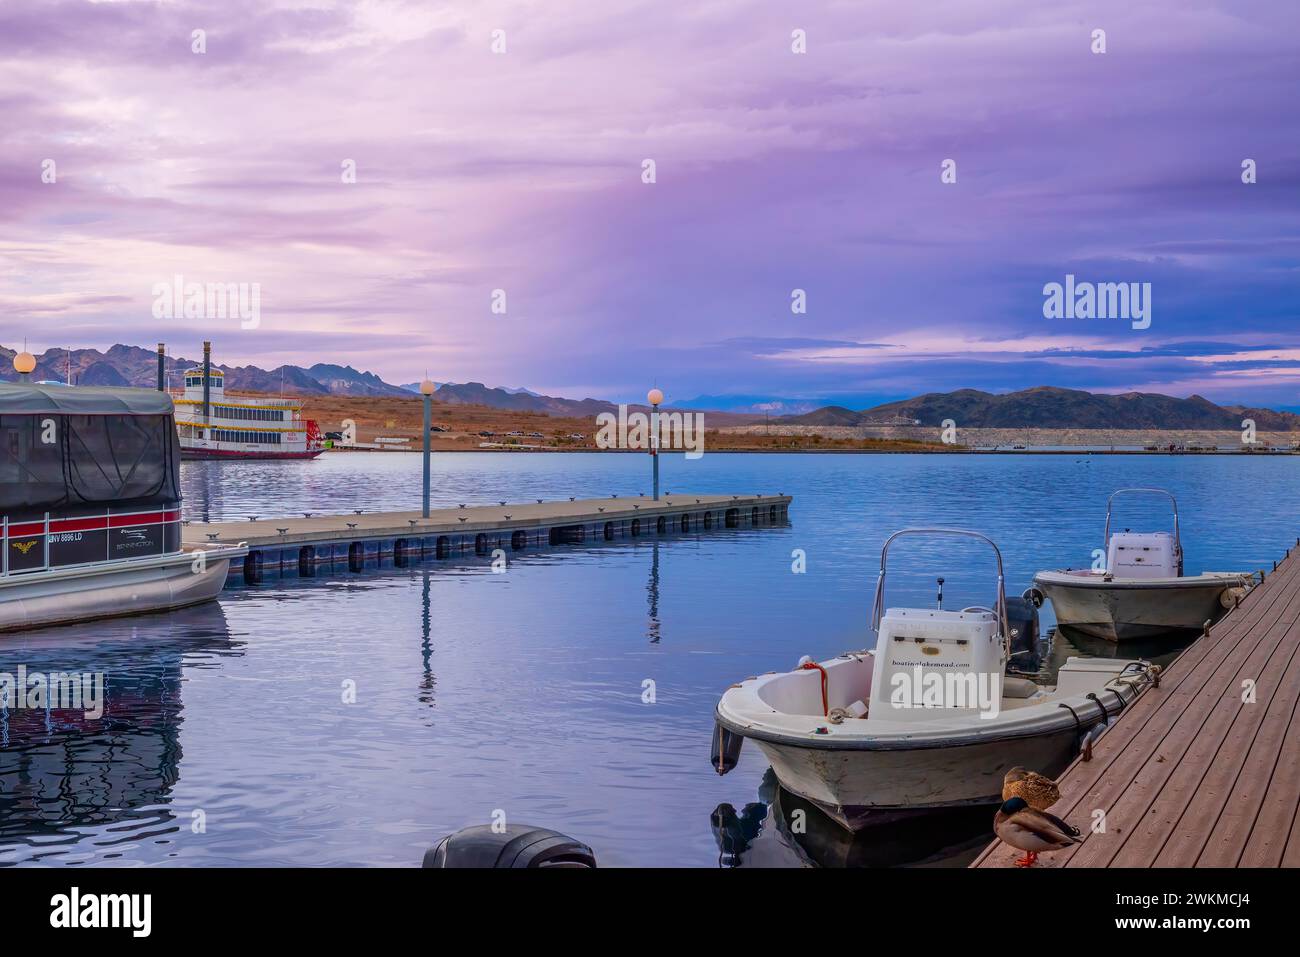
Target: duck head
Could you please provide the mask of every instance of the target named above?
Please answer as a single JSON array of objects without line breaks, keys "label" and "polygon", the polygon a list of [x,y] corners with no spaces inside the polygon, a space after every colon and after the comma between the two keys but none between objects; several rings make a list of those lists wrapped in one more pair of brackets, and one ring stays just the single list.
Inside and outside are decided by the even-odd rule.
[{"label": "duck head", "polygon": [[1009,816],[1025,809],[1029,806],[1025,800],[1017,796],[1018,797],[1012,797],[1003,803],[1000,809],[1001,813]]}]

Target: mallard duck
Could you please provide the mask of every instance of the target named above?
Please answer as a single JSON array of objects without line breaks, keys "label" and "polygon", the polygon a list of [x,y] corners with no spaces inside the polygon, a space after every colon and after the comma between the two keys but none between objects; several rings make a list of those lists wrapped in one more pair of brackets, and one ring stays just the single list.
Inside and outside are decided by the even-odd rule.
[{"label": "mallard duck", "polygon": [[1060,799],[1060,792],[1055,782],[1048,778],[1035,772],[1029,771],[1017,765],[1005,774],[1001,796],[1004,801],[1016,796],[1024,799],[1031,808],[1038,810],[1045,810],[1055,804]]},{"label": "mallard duck", "polygon": [[1064,848],[1078,843],[1082,840],[1078,829],[1049,813],[1031,808],[1023,798],[1014,796],[1004,802],[995,816],[994,825],[995,833],[1004,843],[1026,852],[1025,857],[1015,860],[1016,866],[1025,867],[1034,865],[1039,852]]}]

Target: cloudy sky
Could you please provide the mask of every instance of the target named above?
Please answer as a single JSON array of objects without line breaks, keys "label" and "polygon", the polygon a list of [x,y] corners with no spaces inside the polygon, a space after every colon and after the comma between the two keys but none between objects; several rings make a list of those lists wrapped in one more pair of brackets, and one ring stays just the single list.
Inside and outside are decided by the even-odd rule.
[{"label": "cloudy sky", "polygon": [[[702,396],[810,398],[856,405],[960,386],[1002,391],[1043,383],[1105,391],[1143,390],[1300,407],[1300,5],[1290,0],[1052,0],[793,0],[409,2],[398,0],[0,0],[0,344],[32,347],[168,343],[174,353],[193,356],[206,336],[226,364],[349,363],[399,383],[420,377],[519,386],[560,395],[635,398],[654,380],[676,401]],[[1069,274],[1081,281],[1151,283],[1151,327],[1139,330],[1123,319],[1045,319],[1043,287]],[[260,284],[260,324],[244,330],[236,319],[154,318],[154,285],[179,275],[186,281]],[[1257,183],[1242,183],[1243,160],[1255,160]],[[806,292],[806,312],[792,311],[793,290]],[[944,160],[955,161],[956,182],[942,182]],[[505,291],[505,314],[492,311],[494,290]]]}]

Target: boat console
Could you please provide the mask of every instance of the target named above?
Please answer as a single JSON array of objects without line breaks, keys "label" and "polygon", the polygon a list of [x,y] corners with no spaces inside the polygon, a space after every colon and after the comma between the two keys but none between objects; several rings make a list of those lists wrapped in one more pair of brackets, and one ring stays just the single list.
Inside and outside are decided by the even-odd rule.
[{"label": "boat console", "polygon": [[1127,531],[1112,534],[1108,542],[1106,571],[1111,577],[1126,579],[1178,578],[1181,573],[1181,563],[1177,543],[1172,534],[1165,532],[1153,532],[1137,533]]},{"label": "boat console", "polygon": [[1006,660],[997,617],[989,610],[950,611],[902,608],[889,610],[879,624],[870,706],[878,714],[888,713],[897,689],[904,685],[915,686],[919,678],[923,689],[928,675],[939,675],[943,680],[933,683],[933,698],[924,698],[928,707],[974,707],[974,702],[969,696],[954,701],[952,693],[973,679],[989,681],[985,676],[1002,674]]},{"label": "boat console", "polygon": [[[1157,488],[1124,488],[1114,492],[1108,499],[1104,540],[1106,548],[1106,575],[1113,578],[1139,579],[1178,578],[1184,573],[1177,504],[1173,495],[1166,490]],[[1135,493],[1157,494],[1168,497],[1172,505],[1173,521],[1172,532],[1132,532],[1126,529],[1122,532],[1111,533],[1113,501],[1119,496]]]},{"label": "boat console", "polygon": [[[890,537],[883,547],[873,615],[873,628],[877,633],[870,706],[875,715],[899,707],[900,688],[911,706],[930,708],[969,708],[977,706],[975,690],[982,687],[1000,694],[1002,678],[1009,657],[1007,616],[1001,555],[995,544],[984,535],[966,530],[943,528],[904,529]],[[908,535],[928,535],[973,537],[988,543],[997,557],[998,580],[994,608],[972,607],[958,611],[942,609],[942,578],[939,582],[938,609],[891,608],[883,614],[888,547],[899,537]]]}]

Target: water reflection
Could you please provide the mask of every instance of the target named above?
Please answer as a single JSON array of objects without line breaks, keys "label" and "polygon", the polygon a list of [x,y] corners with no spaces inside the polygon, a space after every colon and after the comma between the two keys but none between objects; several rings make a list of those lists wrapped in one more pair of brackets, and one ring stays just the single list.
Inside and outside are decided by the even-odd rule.
[{"label": "water reflection", "polygon": [[782,788],[769,767],[760,784],[758,802],[746,804],[740,811],[725,803],[715,808],[709,822],[719,849],[719,867],[800,867],[851,868],[912,866],[965,867],[992,838],[992,823],[996,804],[904,814],[852,833],[845,829],[811,803]]},{"label": "water reflection", "polygon": [[422,705],[433,707],[435,703],[435,695],[436,679],[432,667],[433,648],[431,634],[431,571],[427,569],[421,571],[421,655],[423,667],[419,690],[418,699]]},{"label": "water reflection", "polygon": [[1131,640],[1115,643],[1084,634],[1066,626],[1058,626],[1051,641],[1047,660],[1049,673],[1054,674],[1069,656],[1083,656],[1134,659],[1143,659],[1166,667],[1200,636],[1198,632],[1174,633],[1164,636]]},{"label": "water reflection", "polygon": [[652,554],[650,576],[647,592],[649,608],[647,635],[651,644],[658,644],[661,639],[661,624],[659,616],[660,550],[659,542],[655,540],[652,545]]},{"label": "water reflection", "polygon": [[0,672],[16,676],[21,665],[29,673],[103,675],[102,715],[88,715],[85,709],[60,708],[52,701],[40,708],[0,706],[0,864],[65,857],[91,828],[100,831],[92,843],[100,849],[174,831],[183,826],[168,806],[180,773],[183,670],[190,665],[204,667],[203,656],[238,654],[242,643],[232,640],[220,604],[210,603],[178,612],[103,623],[101,635],[90,641],[67,629],[50,629],[0,644]]}]

